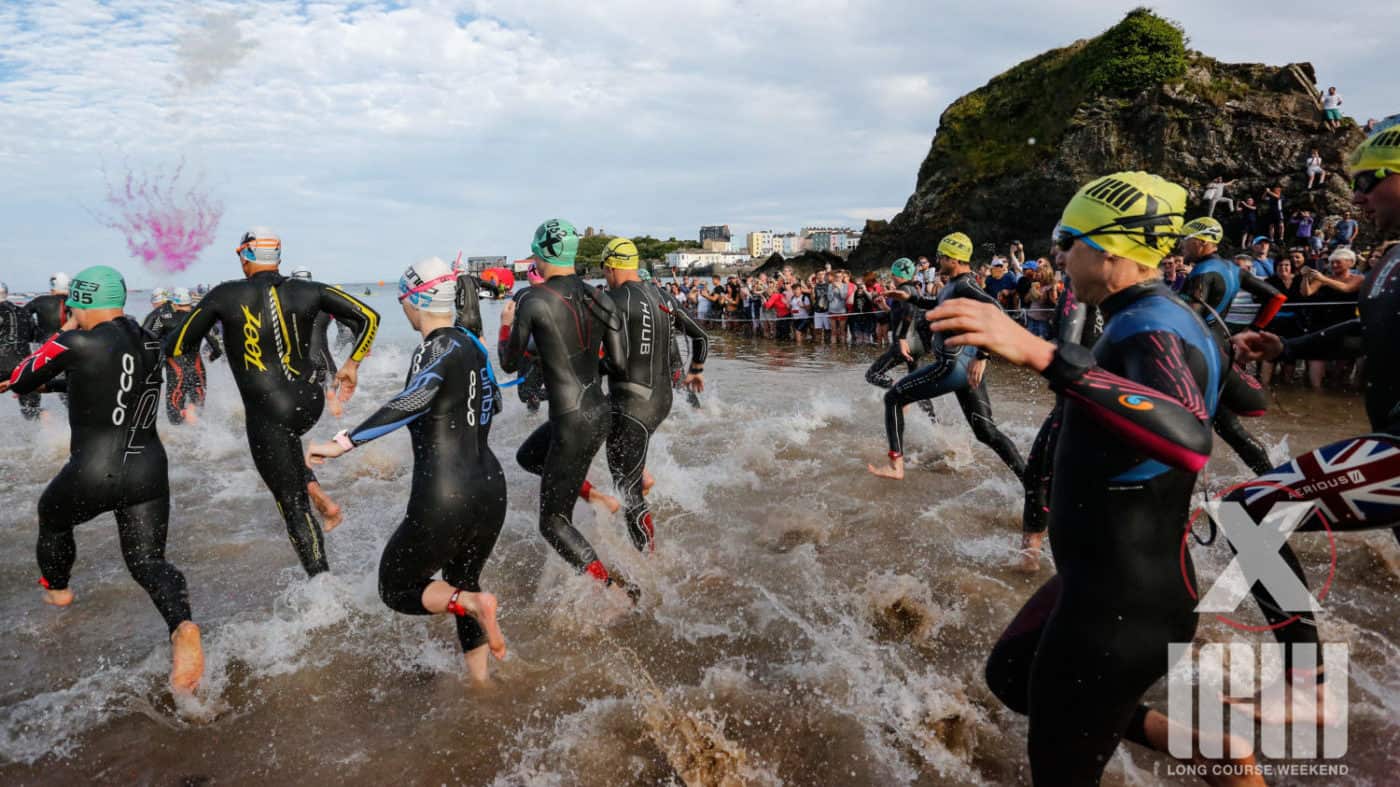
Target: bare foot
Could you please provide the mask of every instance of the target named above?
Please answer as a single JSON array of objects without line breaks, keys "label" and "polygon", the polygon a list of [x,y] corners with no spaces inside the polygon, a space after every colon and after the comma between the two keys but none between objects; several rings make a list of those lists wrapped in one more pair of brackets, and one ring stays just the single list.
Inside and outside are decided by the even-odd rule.
[{"label": "bare foot", "polygon": [[47,604],[59,607],[65,607],[71,604],[74,599],[74,595],[70,589],[54,590],[46,588],[43,592],[42,600]]},{"label": "bare foot", "polygon": [[188,406],[181,411],[183,421],[188,424],[197,424],[199,420],[195,406]]},{"label": "bare foot", "polygon": [[342,417],[344,410],[344,405],[338,396],[330,396],[325,400],[333,417],[338,418]]},{"label": "bare foot", "polygon": [[308,483],[308,493],[313,504],[321,515],[323,519],[323,531],[329,533],[343,521],[343,514],[341,506],[328,496],[317,482]]},{"label": "bare foot", "polygon": [[1039,571],[1042,542],[1044,537],[1044,533],[1024,533],[1022,539],[1022,545],[1019,551],[1019,556],[1012,568],[1021,573],[1033,574]]},{"label": "bare foot", "polygon": [[487,644],[492,655],[498,660],[503,660],[507,652],[505,639],[497,621],[498,600],[492,593],[473,593],[462,591],[458,597],[458,604],[473,618],[480,624],[487,637]]},{"label": "bare foot", "polygon": [[617,498],[606,494],[594,487],[589,490],[588,503],[600,503],[606,507],[611,514],[617,513],[621,506]]},{"label": "bare foot", "polygon": [[183,621],[171,635],[172,649],[172,669],[170,675],[170,684],[175,692],[192,693],[198,685],[204,670],[204,657],[202,649],[200,630],[197,625],[190,621]]},{"label": "bare foot", "polygon": [[868,464],[867,468],[870,473],[876,476],[893,480],[902,480],[904,477],[904,459],[898,455],[890,458],[888,467],[878,468],[872,464]]},{"label": "bare foot", "polygon": [[[1292,684],[1285,687],[1283,704],[1263,700],[1264,690],[1251,697],[1232,697],[1221,695],[1220,700],[1227,704],[1249,704],[1256,720],[1264,724],[1279,725],[1305,722],[1321,726],[1330,726],[1338,723],[1336,699],[1327,699],[1328,684],[1325,680],[1315,683],[1315,690],[1310,691],[1306,685],[1300,685],[1300,691],[1295,695]],[[1317,678],[1301,676],[1295,679],[1301,684],[1306,680],[1310,682]]]},{"label": "bare foot", "polygon": [[[1222,734],[1221,750],[1225,755],[1220,758],[1208,758],[1201,754],[1201,741],[1207,734],[1192,728],[1193,754],[1191,764],[1199,768],[1202,780],[1214,787],[1265,787],[1266,783],[1260,773],[1250,743],[1237,735]],[[1144,730],[1151,747],[1163,753],[1169,753],[1170,728],[1184,726],[1167,718],[1164,714],[1154,710],[1148,713],[1144,723]]]},{"label": "bare foot", "polygon": [[649,495],[650,492],[655,483],[655,479],[649,472],[644,469],[643,471],[642,484],[642,493],[644,496]]}]

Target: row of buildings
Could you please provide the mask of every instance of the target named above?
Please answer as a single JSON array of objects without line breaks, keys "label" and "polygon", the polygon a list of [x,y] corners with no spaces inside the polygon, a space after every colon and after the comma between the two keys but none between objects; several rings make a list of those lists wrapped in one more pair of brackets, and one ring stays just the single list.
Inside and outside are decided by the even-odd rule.
[{"label": "row of buildings", "polygon": [[749,232],[742,242],[736,242],[728,225],[707,225],[700,228],[701,249],[685,249],[668,254],[665,261],[666,267],[674,269],[688,269],[694,267],[720,266],[731,267],[749,264],[755,259],[765,259],[775,253],[789,258],[807,251],[825,251],[843,255],[855,249],[862,235],[859,231],[844,227],[805,227],[797,232],[776,232],[772,230]]}]

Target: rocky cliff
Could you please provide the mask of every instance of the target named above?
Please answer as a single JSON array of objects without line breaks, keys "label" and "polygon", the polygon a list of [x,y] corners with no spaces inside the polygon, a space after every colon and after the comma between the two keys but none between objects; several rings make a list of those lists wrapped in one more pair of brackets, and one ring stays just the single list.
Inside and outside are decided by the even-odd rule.
[{"label": "rocky cliff", "polygon": [[[1022,239],[1030,254],[1043,254],[1062,207],[1079,186],[1096,176],[1124,169],[1145,169],[1186,186],[1193,194],[1187,218],[1206,213],[1199,200],[1204,185],[1216,176],[1237,181],[1226,194],[1236,200],[1252,195],[1260,205],[1259,229],[1267,223],[1259,196],[1266,186],[1282,182],[1289,205],[1323,215],[1341,213],[1351,201],[1341,165],[1348,153],[1364,136],[1350,120],[1335,134],[1322,125],[1313,67],[1306,63],[1281,66],[1224,63],[1186,48],[1181,29],[1141,8],[1101,35],[1026,60],[946,108],[905,209],[889,222],[868,222],[860,245],[850,258],[853,271],[884,267],[899,256],[931,255],[940,236],[957,229],[968,233],[978,245],[980,259],[989,256],[984,244],[993,243],[1003,252],[1009,240]],[[1303,164],[1313,148],[1319,149],[1329,174],[1324,187],[1307,191]],[[1222,204],[1215,214],[1231,229]]]}]

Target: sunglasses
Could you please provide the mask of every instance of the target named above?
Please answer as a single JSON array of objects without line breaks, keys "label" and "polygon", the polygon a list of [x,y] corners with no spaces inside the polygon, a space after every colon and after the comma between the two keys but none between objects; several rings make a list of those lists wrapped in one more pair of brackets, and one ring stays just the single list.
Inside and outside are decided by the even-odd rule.
[{"label": "sunglasses", "polygon": [[1351,186],[1353,191],[1362,194],[1369,194],[1387,177],[1396,173],[1392,170],[1384,168],[1354,174]]}]

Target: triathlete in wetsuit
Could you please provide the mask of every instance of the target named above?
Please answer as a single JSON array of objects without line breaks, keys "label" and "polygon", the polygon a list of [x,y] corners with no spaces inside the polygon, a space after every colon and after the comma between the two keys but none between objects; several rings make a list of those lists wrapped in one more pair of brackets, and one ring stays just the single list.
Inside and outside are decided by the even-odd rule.
[{"label": "triathlete in wetsuit", "polygon": [[206,296],[169,345],[172,358],[195,353],[215,323],[223,325],[229,362],[245,407],[246,429],[255,466],[273,495],[304,569],[310,576],[328,570],[321,530],[311,513],[311,496],[331,529],[340,521],[339,507],[328,498],[303,460],[300,439],[319,419],[326,401],[323,389],[311,379],[310,345],[312,324],[317,314],[326,311],[355,329],[358,338],[351,355],[337,375],[340,401],[347,400],[354,390],[359,363],[369,351],[379,322],[377,312],[342,290],[318,282],[285,278],[276,270],[281,258],[280,241],[272,231],[258,227],[245,234],[238,251],[247,280],[221,283]]},{"label": "triathlete in wetsuit", "polygon": [[[995,426],[984,382],[980,379],[986,358],[974,347],[950,347],[939,333],[925,330],[920,333],[922,341],[934,359],[932,363],[900,379],[885,395],[885,418],[889,450],[889,466],[885,468],[867,467],[872,474],[897,480],[903,478],[903,459],[904,407],[917,401],[954,393],[965,417],[976,438],[994,451],[1019,479],[1024,475],[1025,463],[1015,445]],[[932,308],[955,299],[969,299],[996,304],[996,300],[978,287],[968,265],[972,250],[972,241],[964,233],[952,233],[941,240],[938,250],[940,273],[950,278],[934,299],[896,289],[891,295],[908,301],[921,309]],[[923,328],[927,325],[923,314],[915,314],[915,323]]]},{"label": "triathlete in wetsuit", "polygon": [[30,316],[34,326],[32,340],[36,343],[43,343],[60,331],[68,316],[66,302],[69,294],[70,280],[68,274],[59,272],[50,277],[50,294],[37,296],[24,305],[24,309]]},{"label": "triathlete in wetsuit", "polygon": [[[196,421],[196,409],[204,407],[207,385],[207,374],[201,354],[197,352],[178,357],[165,358],[165,408],[169,423],[178,424]],[[186,288],[175,288],[169,295],[170,300],[147,316],[143,326],[164,343],[177,334],[192,314],[192,296]],[[205,337],[212,361],[222,355],[223,349],[217,337],[212,332]]]},{"label": "triathlete in wetsuit", "polygon": [[1192,641],[1197,615],[1181,573],[1194,574],[1188,555],[1180,555],[1182,532],[1198,471],[1209,461],[1211,425],[1226,358],[1200,319],[1153,272],[1180,234],[1186,190],[1143,172],[1111,174],[1087,184],[1069,203],[1062,218],[1058,244],[1068,251],[1067,268],[1080,300],[1101,306],[1106,318],[1104,334],[1091,351],[1072,343],[1057,347],[1026,332],[998,310],[962,299],[935,310],[934,330],[962,332],[949,343],[974,345],[1041,372],[1065,399],[1062,433],[1056,452],[1049,528],[1058,573],[1028,601],[994,648],[985,671],[989,686],[1010,709],[1030,715],[1029,753],[1035,784],[1096,785],[1122,736],[1164,752],[1167,748],[1167,718],[1139,703],[1142,696],[1168,669],[1168,645]]},{"label": "triathlete in wetsuit", "polygon": [[[1182,288],[1182,294],[1204,320],[1227,356],[1231,356],[1229,330],[1224,321],[1237,294],[1242,290],[1255,298],[1261,306],[1249,328],[1256,331],[1271,322],[1287,298],[1274,287],[1216,254],[1216,248],[1225,233],[1219,222],[1208,216],[1189,222],[1184,229],[1187,234],[1181,244],[1184,257],[1193,267]],[[1244,428],[1237,416],[1261,416],[1268,405],[1262,386],[1239,365],[1233,363],[1227,371],[1222,396],[1222,407],[1217,409],[1213,425],[1214,429],[1255,474],[1263,473],[1272,468],[1265,446]]]},{"label": "triathlete in wetsuit", "polygon": [[614,366],[626,353],[621,344],[621,316],[609,297],[590,286],[573,273],[579,235],[569,221],[550,220],[537,228],[531,250],[542,264],[546,281],[523,292],[514,315],[503,314],[503,327],[510,321],[511,328],[502,357],[502,368],[514,372],[533,340],[546,382],[549,399],[549,420],[526,439],[517,452],[517,460],[525,470],[541,476],[540,531],[548,543],[573,567],[603,581],[620,580],[610,575],[589,543],[571,523],[575,496],[580,496],[590,462],[604,442],[610,426],[610,406],[600,383],[600,358]]},{"label": "triathlete in wetsuit", "polygon": [[[921,339],[924,334],[916,330],[916,325],[926,325],[916,307],[908,300],[891,297],[890,301],[889,324],[890,345],[884,353],[873,362],[866,372],[865,378],[868,383],[887,390],[896,383],[887,373],[901,362],[906,366],[906,374],[914,372],[925,349]],[[900,258],[893,263],[891,273],[897,288],[913,298],[920,294],[914,279],[915,264],[907,258]],[[916,403],[928,416],[937,422],[931,399],[923,399]]]},{"label": "triathlete in wetsuit", "polygon": [[[30,345],[34,329],[32,318],[24,309],[8,300],[9,292],[6,284],[0,281],[0,380],[8,380],[15,367],[31,352]],[[37,419],[41,414],[40,396],[36,391],[20,395],[16,394],[23,417],[29,420]]]},{"label": "triathlete in wetsuit", "polygon": [[624,353],[622,372],[610,375],[608,386],[612,407],[612,424],[607,440],[607,459],[616,487],[622,493],[628,533],[637,550],[654,549],[655,527],[644,497],[644,475],[650,438],[671,410],[670,359],[674,339],[686,334],[691,340],[691,361],[686,380],[688,388],[703,388],[703,366],[708,353],[708,335],[683,311],[670,308],[653,285],[641,281],[637,273],[640,256],[632,240],[617,237],[608,243],[601,259],[612,299],[621,314]]},{"label": "triathlete in wetsuit", "polygon": [[[537,413],[540,405],[548,396],[543,372],[536,358],[536,349],[532,341],[527,347],[525,354],[519,358],[516,370],[517,379],[521,381],[516,387],[519,400],[527,406],[528,413]],[[531,262],[526,274],[529,287],[514,292],[505,312],[513,315],[521,300],[532,288],[544,283],[544,278],[540,275],[536,263]],[[510,328],[504,316],[498,338],[498,355],[503,364],[506,350],[509,343]]]},{"label": "triathlete in wetsuit", "polygon": [[69,392],[70,458],[40,497],[37,555],[47,602],[64,607],[74,600],[68,583],[77,554],[73,529],[107,511],[115,513],[123,557],[133,579],[145,590],[167,624],[175,650],[171,680],[174,688],[192,691],[202,672],[199,632],[191,617],[185,577],[165,556],[169,503],[166,455],[155,428],[160,392],[161,351],[159,342],[122,312],[126,298],[125,282],[117,271],[104,265],[83,270],[74,278],[67,306],[73,309],[78,328],[53,336],[11,373],[6,386],[22,394],[65,384]]},{"label": "triathlete in wetsuit", "polygon": [[[672,391],[684,391],[688,404],[697,410],[701,405],[696,388],[686,383],[686,362],[680,339],[684,332],[673,331],[671,338],[670,366]],[[641,281],[653,283],[664,307],[672,313],[685,312],[685,317],[699,328],[681,303],[658,281],[654,281],[649,271],[641,269],[638,274]]]},{"label": "triathlete in wetsuit", "polygon": [[[487,441],[491,421],[501,404],[486,349],[475,335],[454,324],[456,277],[446,262],[431,257],[410,267],[400,279],[399,290],[406,317],[424,339],[412,359],[404,389],[356,428],[338,433],[332,442],[312,444],[307,460],[318,464],[407,425],[414,453],[412,489],[405,518],[386,544],[379,567],[379,594],[386,605],[397,612],[414,615],[455,614],[459,641],[473,679],[486,680],[486,644],[500,658],[505,656],[505,643],[495,619],[496,598],[480,591],[480,573],[496,542],[507,510],[506,487],[502,469]],[[442,580],[432,579],[440,570]]]}]

